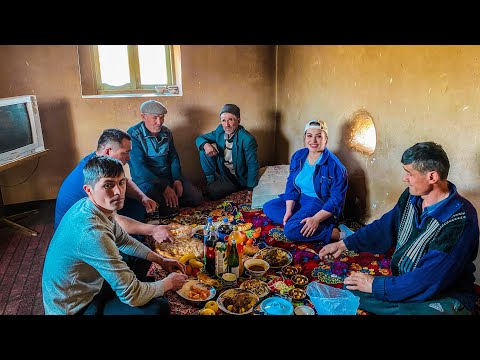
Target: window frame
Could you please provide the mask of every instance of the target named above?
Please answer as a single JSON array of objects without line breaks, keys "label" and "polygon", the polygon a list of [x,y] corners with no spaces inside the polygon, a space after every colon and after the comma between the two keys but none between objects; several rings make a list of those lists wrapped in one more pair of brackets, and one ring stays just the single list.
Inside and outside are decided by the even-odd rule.
[{"label": "window frame", "polygon": [[112,94],[142,94],[155,92],[155,86],[176,86],[174,79],[176,79],[175,69],[173,55],[173,45],[165,45],[165,51],[167,75],[167,83],[163,84],[141,85],[140,69],[138,53],[138,45],[127,45],[128,57],[129,65],[130,83],[125,84],[120,86],[116,86],[105,84],[101,81],[100,62],[99,57],[98,45],[91,45],[90,47],[91,61],[93,65],[93,76],[97,94],[99,95]]}]

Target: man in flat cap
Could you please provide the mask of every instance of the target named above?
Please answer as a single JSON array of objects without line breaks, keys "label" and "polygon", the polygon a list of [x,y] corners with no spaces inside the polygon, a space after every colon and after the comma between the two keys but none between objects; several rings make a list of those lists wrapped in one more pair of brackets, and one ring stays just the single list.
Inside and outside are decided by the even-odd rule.
[{"label": "man in flat cap", "polygon": [[220,111],[220,120],[221,124],[213,131],[197,137],[196,141],[196,145],[200,153],[200,162],[207,180],[207,186],[208,196],[212,201],[232,193],[246,188],[251,192],[258,183],[259,164],[257,157],[257,143],[255,137],[248,132],[244,127],[240,125],[240,110],[238,106],[234,104],[225,104]]},{"label": "man in flat cap", "polygon": [[175,148],[172,132],[163,125],[167,111],[166,107],[158,101],[150,100],[143,103],[140,107],[142,121],[127,130],[132,139],[132,148],[129,164],[132,179],[144,193],[159,203],[159,216],[166,216],[178,213],[180,207],[190,206],[194,208],[203,202],[203,193],[182,175],[179,156]]}]

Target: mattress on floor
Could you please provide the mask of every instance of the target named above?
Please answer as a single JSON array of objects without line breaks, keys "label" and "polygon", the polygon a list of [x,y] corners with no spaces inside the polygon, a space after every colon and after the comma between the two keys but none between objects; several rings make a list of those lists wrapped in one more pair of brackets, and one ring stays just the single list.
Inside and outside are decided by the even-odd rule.
[{"label": "mattress on floor", "polygon": [[251,209],[262,209],[264,204],[268,201],[275,198],[280,194],[284,193],[286,182],[289,172],[289,164],[285,165],[279,165],[267,166],[264,172],[261,176],[258,185],[253,189],[252,196],[252,202]]}]

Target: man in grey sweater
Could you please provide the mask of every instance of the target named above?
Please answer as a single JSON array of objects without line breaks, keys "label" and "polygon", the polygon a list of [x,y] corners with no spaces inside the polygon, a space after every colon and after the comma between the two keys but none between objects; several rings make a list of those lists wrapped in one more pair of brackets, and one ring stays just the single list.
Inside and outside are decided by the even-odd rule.
[{"label": "man in grey sweater", "polygon": [[[84,177],[84,189],[88,196],[78,201],[68,210],[50,242],[43,269],[42,282],[43,301],[46,315],[53,314],[101,314],[170,315],[170,306],[167,299],[161,298],[164,293],[170,290],[176,291],[182,287],[186,280],[185,265],[176,260],[162,257],[128,234],[119,226],[114,217],[115,212],[123,207],[126,188],[126,180],[122,163],[114,158],[106,156],[94,156],[87,163],[83,171]],[[141,282],[123,260],[120,251],[126,254],[153,261],[170,273],[165,279],[153,282]]]}]

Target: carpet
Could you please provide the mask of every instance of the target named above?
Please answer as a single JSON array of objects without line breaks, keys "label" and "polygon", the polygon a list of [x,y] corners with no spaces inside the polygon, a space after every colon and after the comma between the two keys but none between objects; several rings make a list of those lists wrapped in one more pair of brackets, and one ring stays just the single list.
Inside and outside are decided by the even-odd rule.
[{"label": "carpet", "polygon": [[[292,265],[301,268],[300,273],[307,276],[310,281],[315,281],[339,288],[343,287],[343,280],[353,271],[358,271],[368,273],[372,275],[391,275],[389,254],[384,255],[367,253],[356,253],[352,251],[345,251],[341,257],[333,261],[322,261],[317,255],[322,246],[315,243],[295,243],[288,240],[283,233],[283,226],[273,224],[271,220],[264,215],[262,209],[251,209],[252,200],[246,190],[229,195],[222,200],[205,202],[202,206],[195,208],[184,208],[178,215],[158,220],[160,224],[167,224],[174,222],[184,225],[196,226],[205,224],[208,216],[212,216],[214,221],[219,221],[226,216],[234,217],[232,223],[241,224],[252,223],[251,229],[245,232],[250,237],[256,228],[261,227],[260,236],[255,240],[257,245],[261,248],[268,246],[280,247],[289,251],[293,257]],[[170,302],[172,309],[172,315],[183,315],[196,314],[203,303],[196,304],[182,298],[175,292],[168,292],[166,296]],[[165,277],[167,273],[154,263],[149,270],[149,276],[153,276],[157,280]],[[280,275],[270,269],[262,280],[268,281]],[[346,221],[347,225],[355,230],[362,226],[357,223]],[[357,315],[366,315],[367,313],[359,309]],[[246,279],[240,278],[239,283]]]}]

